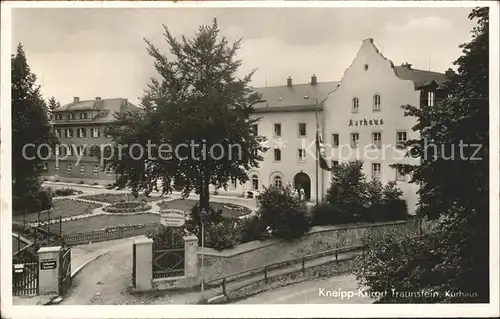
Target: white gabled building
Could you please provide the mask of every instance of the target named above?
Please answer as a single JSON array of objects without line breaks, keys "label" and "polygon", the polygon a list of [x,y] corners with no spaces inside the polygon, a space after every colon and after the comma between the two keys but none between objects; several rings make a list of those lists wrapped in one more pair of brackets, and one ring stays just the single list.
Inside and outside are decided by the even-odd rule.
[{"label": "white gabled building", "polygon": [[320,200],[330,185],[330,172],[317,168],[316,149],[315,142],[317,121],[319,122],[329,164],[334,165],[338,162],[360,159],[364,162],[363,169],[368,179],[379,178],[383,183],[395,179],[404,193],[410,212],[414,210],[417,200],[417,185],[408,183],[409,177],[399,175],[390,164],[416,161],[403,157],[404,151],[397,147],[398,143],[408,139],[416,138],[418,133],[411,129],[417,123],[415,118],[405,116],[401,106],[408,104],[419,107],[425,103],[433,103],[445,78],[445,74],[414,69],[408,64],[396,66],[381,54],[371,39],[365,39],[352,63],[346,70],[340,82],[318,82],[316,76],[312,76],[308,84],[294,84],[290,77],[286,85],[274,87],[256,88],[263,96],[263,102],[255,106],[254,118],[260,118],[255,128],[258,134],[267,137],[269,150],[264,154],[264,159],[259,168],[249,171],[249,181],[242,185],[232,182],[225,193],[242,195],[249,191],[259,192],[266,186],[273,184],[283,184],[302,185],[308,198],[315,202],[317,195]]}]

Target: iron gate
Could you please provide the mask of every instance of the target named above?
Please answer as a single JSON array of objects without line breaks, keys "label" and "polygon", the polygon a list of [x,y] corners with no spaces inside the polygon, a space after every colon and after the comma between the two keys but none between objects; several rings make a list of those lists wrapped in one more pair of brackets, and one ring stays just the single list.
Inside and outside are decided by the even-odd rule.
[{"label": "iron gate", "polygon": [[38,259],[34,260],[13,260],[13,273],[12,280],[13,296],[27,296],[38,295],[39,272],[38,263]]},{"label": "iron gate", "polygon": [[59,294],[62,296],[68,291],[71,286],[72,281],[71,274],[71,251],[70,247],[62,247],[60,252],[59,261]]},{"label": "iron gate", "polygon": [[152,265],[153,269],[153,279],[158,278],[175,277],[184,276],[185,272],[184,265],[185,267],[185,251],[183,238],[180,234],[173,233],[170,239],[166,242],[153,242],[153,261]]}]

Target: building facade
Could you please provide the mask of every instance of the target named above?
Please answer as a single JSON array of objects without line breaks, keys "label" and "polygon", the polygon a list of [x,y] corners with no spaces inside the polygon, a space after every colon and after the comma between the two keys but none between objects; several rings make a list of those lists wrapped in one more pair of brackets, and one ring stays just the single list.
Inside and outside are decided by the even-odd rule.
[{"label": "building facade", "polygon": [[51,113],[51,123],[59,139],[59,144],[52,152],[50,159],[44,163],[44,177],[53,180],[80,183],[78,182],[105,184],[115,182],[116,178],[113,170],[102,166],[98,158],[91,156],[90,152],[92,145],[105,145],[111,143],[111,137],[106,135],[106,128],[109,123],[114,120],[114,114],[121,112],[138,110],[138,108],[123,98],[103,99],[99,96],[92,100],[81,101],[79,97],[75,97],[73,102],[54,109]]},{"label": "building facade", "polygon": [[414,69],[407,63],[397,67],[381,54],[371,39],[366,39],[352,62],[339,82],[321,82],[313,75],[309,83],[295,85],[289,77],[285,86],[259,88],[255,89],[262,93],[264,102],[256,106],[252,117],[259,119],[256,129],[259,135],[267,136],[269,149],[264,155],[264,160],[259,167],[249,172],[249,181],[242,185],[232,184],[228,192],[243,194],[248,191],[262,191],[264,187],[273,184],[289,184],[295,187],[299,186],[304,189],[306,198],[313,200],[321,200],[329,187],[331,180],[331,173],[326,170],[318,169],[315,143],[317,122],[321,132],[329,165],[333,165],[357,159],[363,161],[363,171],[368,179],[379,179],[383,184],[395,180],[404,193],[403,198],[407,201],[410,212],[414,211],[417,201],[418,185],[409,182],[410,178],[401,174],[389,166],[398,163],[418,164],[418,160],[405,157],[406,151],[400,147],[400,143],[419,137],[419,133],[412,130],[417,118],[404,116],[403,104],[421,107],[424,103],[432,105],[439,90],[439,85],[445,81],[445,74]]}]

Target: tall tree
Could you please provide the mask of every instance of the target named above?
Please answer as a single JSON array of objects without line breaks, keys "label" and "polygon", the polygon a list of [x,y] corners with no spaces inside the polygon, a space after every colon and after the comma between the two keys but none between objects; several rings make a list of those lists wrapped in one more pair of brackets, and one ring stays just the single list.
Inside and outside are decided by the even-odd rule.
[{"label": "tall tree", "polygon": [[[192,39],[173,37],[168,28],[164,26],[166,41],[170,48],[170,54],[165,54],[147,40],[148,49],[160,78],[152,80],[145,92],[143,100],[144,112],[139,116],[135,114],[120,114],[110,129],[111,135],[115,137],[115,145],[125,142],[136,142],[146,149],[149,140],[152,156],[143,156],[138,160],[136,154],[125,148],[121,152],[117,152],[111,163],[122,176],[122,183],[131,187],[135,193],[142,190],[148,192],[157,181],[163,181],[163,191],[169,191],[173,183],[183,190],[184,196],[193,191],[200,195],[200,208],[209,209],[209,185],[226,189],[231,178],[244,182],[248,180],[247,171],[252,167],[256,167],[262,156],[258,153],[266,150],[261,143],[264,139],[252,133],[251,126],[256,120],[249,120],[254,104],[261,100],[261,96],[251,90],[249,85],[253,72],[240,79],[236,74],[241,64],[236,58],[236,53],[240,47],[241,39],[230,45],[225,37],[220,37],[218,24],[215,19],[211,25],[200,27]],[[163,159],[159,157],[159,151],[163,153]]]},{"label": "tall tree", "polygon": [[59,107],[60,107],[60,103],[56,100],[54,96],[52,96],[48,101],[48,107],[50,111],[51,111]]},{"label": "tall tree", "polygon": [[[420,185],[418,213],[430,219],[441,218],[437,232],[429,237],[427,245],[432,246],[432,259],[428,259],[429,252],[415,252],[404,257],[417,265],[414,272],[406,271],[407,277],[402,277],[392,262],[393,255],[386,260],[377,259],[377,263],[382,266],[377,270],[370,265],[373,260],[366,259],[366,269],[358,276],[363,278],[362,282],[373,288],[386,274],[400,281],[418,283],[422,289],[431,288],[449,292],[460,292],[464,294],[441,294],[439,299],[450,302],[488,302],[489,297],[489,120],[489,16],[488,8],[475,8],[468,17],[477,20],[477,26],[473,28],[471,41],[461,46],[464,54],[453,63],[457,66],[457,72],[447,72],[448,79],[443,88],[443,98],[436,101],[436,105],[419,108],[408,105],[404,106],[407,115],[417,117],[417,124],[413,129],[422,133],[419,140],[407,141],[411,154],[420,158],[420,165],[393,165],[412,176],[412,181]],[[387,247],[382,243],[378,243],[374,249],[378,247]],[[425,277],[433,281],[421,280]]]},{"label": "tall tree", "polygon": [[47,115],[47,107],[41,95],[39,86],[36,85],[36,75],[31,72],[22,45],[18,44],[16,54],[11,57],[12,86],[12,148],[13,202],[14,210],[22,209],[37,210],[39,201],[35,198],[40,191],[40,182],[38,178],[41,168],[41,156],[46,156],[48,151],[46,147],[39,148],[41,152],[37,155],[37,150],[40,145],[46,144],[52,147],[57,142],[57,138],[54,134]]}]

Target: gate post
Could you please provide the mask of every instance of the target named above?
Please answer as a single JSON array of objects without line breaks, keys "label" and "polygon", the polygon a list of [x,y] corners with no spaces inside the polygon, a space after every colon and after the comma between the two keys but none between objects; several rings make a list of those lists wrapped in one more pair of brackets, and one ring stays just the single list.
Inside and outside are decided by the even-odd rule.
[{"label": "gate post", "polygon": [[192,234],[191,236],[187,236],[183,237],[185,253],[184,254],[185,262],[184,264],[185,270],[184,274],[187,280],[196,284],[199,276],[198,257],[197,253],[198,249],[198,238]]},{"label": "gate post", "polygon": [[153,251],[153,239],[147,238],[146,236],[142,236],[144,237],[134,240],[135,250],[135,285],[136,291],[147,291],[152,289]]},{"label": "gate post", "polygon": [[44,295],[59,294],[59,270],[60,266],[59,259],[60,251],[62,247],[58,246],[53,247],[43,247],[38,250],[38,266],[39,270],[38,274],[39,278],[39,294]]}]

